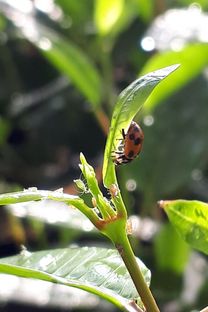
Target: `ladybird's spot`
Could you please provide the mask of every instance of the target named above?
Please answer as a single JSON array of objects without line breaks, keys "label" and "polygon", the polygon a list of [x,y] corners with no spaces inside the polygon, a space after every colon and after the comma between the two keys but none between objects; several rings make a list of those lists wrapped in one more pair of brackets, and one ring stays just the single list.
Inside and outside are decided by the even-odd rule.
[{"label": "ladybird's spot", "polygon": [[135,140],[135,135],[133,133],[129,135],[129,139],[131,140]]},{"label": "ladybird's spot", "polygon": [[134,144],[137,145],[139,145],[141,143],[141,139],[139,138],[138,138],[134,140]]},{"label": "ladybird's spot", "polygon": [[128,154],[128,158],[133,158],[134,156],[134,151],[132,149]]},{"label": "ladybird's spot", "polygon": [[140,129],[136,126],[135,126],[133,131],[136,132],[140,132]]}]

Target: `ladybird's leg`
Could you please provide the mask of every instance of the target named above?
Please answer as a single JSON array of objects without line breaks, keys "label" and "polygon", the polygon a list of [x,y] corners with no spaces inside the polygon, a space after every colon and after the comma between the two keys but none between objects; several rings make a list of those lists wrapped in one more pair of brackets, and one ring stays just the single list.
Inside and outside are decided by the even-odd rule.
[{"label": "ladybird's leg", "polygon": [[125,157],[127,156],[123,155],[120,157],[119,158],[119,165],[124,164],[126,164],[132,161],[133,160]]},{"label": "ladybird's leg", "polygon": [[115,151],[114,154],[119,155],[123,155],[123,151]]},{"label": "ladybird's leg", "polygon": [[118,157],[114,160],[114,162],[117,166],[118,165],[126,164],[132,161],[133,159],[126,158],[125,155],[122,155]]},{"label": "ladybird's leg", "polygon": [[121,152],[115,151],[111,153],[111,157],[114,163],[116,160],[116,159],[120,159],[123,155],[123,153]]},{"label": "ladybird's leg", "polygon": [[134,159],[130,159],[125,157],[125,160],[124,158],[123,163],[125,163],[125,164],[130,162]]},{"label": "ladybird's leg", "polygon": [[124,129],[122,129],[122,135],[124,141],[126,137],[126,135]]},{"label": "ladybird's leg", "polygon": [[117,165],[121,165],[123,162],[123,156],[125,155],[119,155],[121,156],[117,157],[113,160],[116,166]]},{"label": "ladybird's leg", "polygon": [[115,151],[111,153],[111,157],[114,163],[115,162],[116,164],[116,160],[120,160],[121,159],[122,160],[123,155],[124,155],[122,151]]}]

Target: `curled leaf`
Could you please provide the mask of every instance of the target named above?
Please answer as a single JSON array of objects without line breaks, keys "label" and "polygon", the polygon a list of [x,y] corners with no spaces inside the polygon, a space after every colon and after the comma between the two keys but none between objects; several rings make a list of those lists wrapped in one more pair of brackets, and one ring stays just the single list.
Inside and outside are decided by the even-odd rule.
[{"label": "curled leaf", "polygon": [[112,154],[117,148],[119,144],[119,140],[121,137],[122,128],[125,132],[128,129],[129,125],[136,114],[142,107],[148,97],[156,86],[161,81],[171,73],[179,67],[179,65],[173,65],[150,73],[136,80],[132,83],[125,89],[120,94],[117,102],[112,116],[110,130],[107,141],[105,149],[103,168],[103,180],[106,187],[108,187],[116,182],[116,179],[114,165],[111,158]]}]

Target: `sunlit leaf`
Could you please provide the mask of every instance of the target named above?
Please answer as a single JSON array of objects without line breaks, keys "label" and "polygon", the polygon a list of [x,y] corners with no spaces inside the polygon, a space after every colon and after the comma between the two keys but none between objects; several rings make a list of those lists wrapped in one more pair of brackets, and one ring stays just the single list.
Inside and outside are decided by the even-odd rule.
[{"label": "sunlit leaf", "polygon": [[15,26],[19,25],[18,28],[22,35],[40,49],[43,54],[62,74],[66,75],[69,79],[95,108],[101,103],[102,94],[101,79],[98,71],[85,52],[82,48],[76,45],[67,38],[61,36],[62,35],[48,27],[44,26],[39,20],[34,18],[30,15],[26,15],[18,11],[13,8],[14,14],[6,14],[9,19],[14,23],[13,17],[15,13],[18,20],[25,20],[28,22],[22,23],[16,23]]},{"label": "sunlit leaf", "polygon": [[206,167],[206,157],[208,150],[207,138],[208,128],[207,82],[206,77],[200,76],[162,105],[156,106],[154,112],[144,117],[144,124],[141,123],[145,136],[142,152],[138,161],[134,161],[128,167],[127,171],[125,167],[121,170],[126,170],[125,174],[136,181],[138,186],[143,193],[144,204],[144,209],[151,209],[153,204],[165,196],[169,198],[180,188],[187,187],[187,183],[192,183],[194,180],[194,172],[200,172]]},{"label": "sunlit leaf", "polygon": [[[83,248],[74,248],[50,250],[32,253],[24,250],[20,255],[8,258],[0,259],[0,272],[29,278],[34,278],[73,287],[79,288],[95,294],[111,302],[120,308],[126,311],[133,311],[130,307],[129,301],[138,298],[137,292],[127,270],[120,257],[117,251],[108,249],[91,247],[92,248],[85,247]],[[137,260],[146,281],[149,285],[150,279],[150,272],[138,258]]]},{"label": "sunlit leaf", "polygon": [[124,0],[96,0],[95,3],[95,23],[99,32],[101,35],[105,35],[109,33],[121,15],[122,11],[124,7]]},{"label": "sunlit leaf", "polygon": [[198,201],[177,200],[173,201],[161,201],[160,206],[164,209],[167,214],[170,221],[185,241],[193,247],[207,254],[208,254],[208,204]]},{"label": "sunlit leaf", "polygon": [[36,187],[33,187],[26,189],[23,191],[0,194],[0,205],[6,205],[19,203],[31,201],[46,200],[54,200],[56,201],[65,203],[69,205],[73,205],[73,203],[78,202],[82,202],[84,201],[77,196],[66,194],[61,190],[52,191],[40,190],[39,191]]},{"label": "sunlit leaf", "polygon": [[47,200],[51,200],[59,202],[62,204],[64,203],[78,209],[80,211],[94,224],[95,224],[98,219],[98,218],[94,211],[84,203],[83,199],[79,198],[81,197],[70,195],[65,193],[64,194],[62,189],[60,190],[52,191],[38,190],[37,188],[33,187],[23,191],[1,194],[0,197],[0,205],[6,205],[27,202],[32,201]]},{"label": "sunlit leaf", "polygon": [[189,82],[195,78],[205,67],[208,63],[208,44],[195,44],[186,47],[180,51],[175,51],[161,52],[153,56],[146,64],[142,70],[140,74],[144,74],[156,69],[167,65],[171,63],[177,63],[181,64],[180,68],[172,75],[163,81],[157,89],[157,90],[152,92],[151,96],[146,101],[145,107],[146,111],[154,109],[154,107],[162,101],[169,97],[175,92],[176,92]]},{"label": "sunlit leaf", "polygon": [[64,203],[59,202],[51,200],[44,200],[40,201],[35,201],[15,204],[7,206],[7,209],[15,216],[20,218],[29,219],[34,221],[38,221],[40,223],[44,223],[55,226],[65,229],[69,232],[85,232],[89,233],[95,230],[94,226],[86,216],[82,214],[79,210],[69,206]]},{"label": "sunlit leaf", "polygon": [[157,84],[175,70],[177,69],[178,65],[173,65],[168,67],[167,67],[148,74],[138,79],[131,84],[120,94],[117,102],[114,109],[111,122],[110,130],[107,141],[105,149],[104,161],[103,168],[103,176],[104,182],[107,187],[114,183],[115,181],[114,165],[112,161],[112,152],[116,150],[119,144],[119,139],[121,139],[121,133],[122,129],[127,130],[131,121],[139,110],[141,109],[150,94]]},{"label": "sunlit leaf", "polygon": [[49,32],[46,35],[51,44],[49,48],[45,49],[44,40],[40,40],[37,45],[45,56],[61,73],[66,75],[70,79],[89,101],[95,107],[99,106],[101,99],[101,80],[99,75],[96,69],[83,51],[67,39],[60,36],[57,36]]}]

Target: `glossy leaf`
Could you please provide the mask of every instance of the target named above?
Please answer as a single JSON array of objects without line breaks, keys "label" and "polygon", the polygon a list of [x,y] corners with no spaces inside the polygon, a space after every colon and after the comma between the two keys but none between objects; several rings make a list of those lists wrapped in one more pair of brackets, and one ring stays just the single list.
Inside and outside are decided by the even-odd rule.
[{"label": "glossy leaf", "polygon": [[[0,272],[29,278],[33,278],[82,289],[97,295],[111,302],[125,311],[135,311],[130,304],[130,300],[135,299],[138,297],[136,290],[130,277],[117,251],[108,249],[91,247],[92,248],[85,247],[83,248],[74,248],[50,250],[31,253],[27,251],[23,251],[20,255],[8,258],[0,259]],[[149,284],[150,280],[150,272],[138,258],[137,260],[147,283]]]},{"label": "glossy leaf", "polygon": [[38,190],[37,188],[33,187],[34,188],[30,188],[23,191],[16,192],[3,194],[0,195],[0,205],[4,205],[20,203],[31,201],[46,200],[52,200],[66,204],[74,207],[80,210],[83,214],[87,216],[90,221],[94,224],[98,221],[98,217],[94,211],[89,207],[85,204],[83,200],[77,196],[75,196],[63,193],[63,190],[52,191]]},{"label": "glossy leaf", "polygon": [[86,55],[79,47],[75,45],[67,39],[60,36],[57,36],[48,32],[46,35],[48,40],[50,40],[51,44],[50,48],[45,49],[43,41],[39,40],[38,46],[47,59],[63,74],[64,74],[68,77],[95,108],[100,104],[101,98],[101,80],[99,75],[96,69]]},{"label": "glossy leaf", "polygon": [[31,201],[48,200],[53,200],[63,202],[69,205],[78,202],[76,203],[81,203],[84,201],[77,196],[72,195],[64,194],[62,189],[55,191],[51,191],[39,190],[35,187],[30,187],[32,188],[25,189],[24,191],[14,192],[10,193],[0,194],[0,205],[6,205],[19,203]]},{"label": "glossy leaf", "polygon": [[117,148],[120,142],[122,129],[125,131],[128,129],[130,123],[136,114],[142,107],[150,94],[156,86],[158,84],[171,73],[178,68],[179,65],[174,65],[167,67],[148,74],[138,79],[131,84],[125,89],[122,92],[119,97],[114,109],[109,133],[105,149],[103,169],[103,177],[105,185],[108,187],[115,182],[115,176],[114,165],[112,159],[112,154]]},{"label": "glossy leaf", "polygon": [[153,56],[146,64],[142,70],[140,74],[144,74],[156,69],[164,66],[170,63],[180,63],[181,65],[179,69],[172,75],[163,81],[157,91],[153,91],[151,95],[147,100],[144,108],[148,111],[154,109],[155,106],[159,104],[164,100],[169,97],[175,92],[176,92],[189,82],[195,78],[205,67],[208,63],[208,44],[195,44],[186,47],[180,51],[175,51],[161,52]]},{"label": "glossy leaf", "polygon": [[94,65],[83,50],[68,39],[63,37],[55,31],[43,25],[36,19],[32,17],[16,11],[13,8],[14,12],[12,16],[9,14],[6,16],[13,22],[12,17],[16,13],[18,19],[28,20],[22,24],[18,28],[22,35],[40,49],[43,54],[62,74],[66,75],[93,106],[95,109],[101,102],[102,92],[100,75]]},{"label": "glossy leaf", "polygon": [[193,247],[207,254],[208,254],[208,204],[198,201],[177,200],[173,201],[161,201],[160,206],[164,209],[167,214],[170,221],[185,241]]},{"label": "glossy leaf", "polygon": [[39,223],[43,223],[60,227],[64,230],[69,234],[85,232],[89,233],[95,233],[96,229],[88,218],[77,209],[74,209],[74,207],[70,207],[64,203],[62,203],[52,200],[47,200],[45,199],[41,201],[36,201],[7,205],[7,208],[13,215],[18,217],[35,221]]},{"label": "glossy leaf", "polygon": [[[135,161],[130,164],[126,173],[131,179],[135,179],[144,196],[144,209],[151,209],[154,203],[164,197],[171,198],[173,193],[183,187],[187,188],[187,184],[193,182],[195,173],[204,169],[206,165],[206,156],[208,152],[207,137],[208,129],[208,125],[207,84],[207,78],[201,76],[190,84],[167,102],[156,107],[154,113],[144,117],[145,124],[141,125],[145,135],[143,149],[138,161]],[[125,166],[122,170],[126,170]]]},{"label": "glossy leaf", "polygon": [[95,15],[94,20],[95,18],[95,23],[100,34],[103,35],[107,35],[115,24],[121,15],[124,7],[124,0],[96,0],[95,3]]}]

